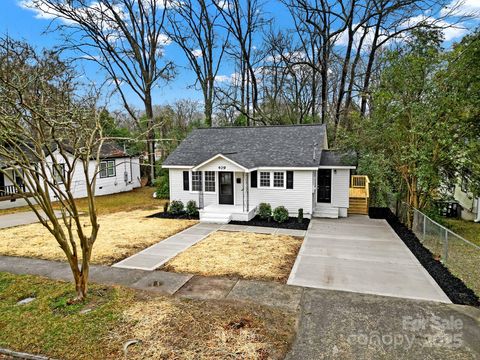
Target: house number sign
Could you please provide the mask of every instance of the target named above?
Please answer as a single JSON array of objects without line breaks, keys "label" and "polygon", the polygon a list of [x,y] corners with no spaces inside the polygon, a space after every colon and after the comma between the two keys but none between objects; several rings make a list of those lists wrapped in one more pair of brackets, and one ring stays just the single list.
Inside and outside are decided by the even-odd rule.
[{"label": "house number sign", "polygon": [[222,165],[217,167],[219,168],[217,169],[221,170],[225,170],[226,168],[226,166]]}]

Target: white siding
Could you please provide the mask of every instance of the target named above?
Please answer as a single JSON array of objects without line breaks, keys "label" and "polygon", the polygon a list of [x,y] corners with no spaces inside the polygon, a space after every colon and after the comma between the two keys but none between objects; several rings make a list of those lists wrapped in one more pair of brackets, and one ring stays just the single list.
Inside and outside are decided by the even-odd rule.
[{"label": "white siding", "polygon": [[[294,182],[293,189],[279,189],[271,188],[267,189],[261,188],[250,188],[250,205],[255,206],[262,202],[270,203],[273,209],[278,206],[285,206],[291,216],[296,216],[298,212],[298,209],[303,208],[304,214],[307,215],[312,213],[312,171],[307,171],[294,171]],[[258,182],[260,181],[258,172]]]},{"label": "white siding", "polygon": [[331,205],[335,207],[344,208],[349,208],[349,196],[350,174],[350,169],[338,169],[336,170],[332,170],[332,178],[331,201]]},{"label": "white siding", "polygon": [[229,161],[222,158],[218,158],[216,159],[211,161],[206,164],[198,169],[200,171],[233,171],[231,172],[239,171],[243,171],[243,169]]}]

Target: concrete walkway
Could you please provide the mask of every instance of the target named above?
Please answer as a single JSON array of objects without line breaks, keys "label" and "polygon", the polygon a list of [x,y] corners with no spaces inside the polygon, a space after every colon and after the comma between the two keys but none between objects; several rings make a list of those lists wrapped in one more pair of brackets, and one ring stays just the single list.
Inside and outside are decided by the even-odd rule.
[{"label": "concrete walkway", "polygon": [[197,243],[213,232],[219,229],[223,225],[215,224],[204,224],[200,223],[178,233],[148,248],[143,250],[136,254],[117,263],[111,266],[118,268],[136,269],[152,271],[160,267],[171,259],[191,246]]},{"label": "concrete walkway", "polygon": [[218,224],[201,223],[174,235],[148,248],[143,250],[136,254],[113,265],[112,267],[121,268],[147,270],[152,271],[160,267],[177,255],[202,240],[210,234],[218,230],[237,232],[242,231],[269,234],[273,234],[297,236],[304,236],[306,232],[301,230],[283,229],[264,227],[237,225],[232,225],[228,224],[224,225]]},{"label": "concrete walkway", "polygon": [[[30,224],[39,222],[37,217],[33,211],[28,211],[24,212],[20,212],[11,214],[1,215],[0,218],[0,229]],[[56,211],[57,218],[61,216],[60,211]]]},{"label": "concrete walkway", "polygon": [[449,299],[385,220],[378,220],[370,219],[366,216],[351,216],[344,219],[313,219],[299,253],[288,280],[288,284],[308,287],[339,290],[406,298],[429,300],[450,303]]}]

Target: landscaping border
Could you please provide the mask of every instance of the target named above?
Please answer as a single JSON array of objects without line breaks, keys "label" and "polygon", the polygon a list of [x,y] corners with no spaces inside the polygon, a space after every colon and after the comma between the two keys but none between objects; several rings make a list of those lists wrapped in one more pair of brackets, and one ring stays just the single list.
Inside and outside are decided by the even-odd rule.
[{"label": "landscaping border", "polygon": [[199,220],[199,215],[194,216],[190,216],[184,211],[179,214],[173,214],[166,212],[162,211],[162,212],[155,213],[147,216],[147,218],[159,218],[172,219],[191,220]]},{"label": "landscaping border", "polygon": [[375,219],[385,219],[395,232],[415,256],[421,264],[433,278],[454,304],[475,306],[480,308],[480,300],[473,290],[467,287],[462,280],[455,276],[438,260],[434,259],[432,254],[419,240],[414,233],[399,221],[389,208],[369,208],[369,217]]},{"label": "landscaping border", "polygon": [[257,214],[254,218],[249,221],[230,221],[229,224],[236,225],[255,226],[262,227],[279,228],[297,230],[307,230],[310,223],[310,219],[303,218],[300,224],[297,217],[289,217],[287,221],[281,223],[277,222],[272,219],[268,220],[262,220]]}]

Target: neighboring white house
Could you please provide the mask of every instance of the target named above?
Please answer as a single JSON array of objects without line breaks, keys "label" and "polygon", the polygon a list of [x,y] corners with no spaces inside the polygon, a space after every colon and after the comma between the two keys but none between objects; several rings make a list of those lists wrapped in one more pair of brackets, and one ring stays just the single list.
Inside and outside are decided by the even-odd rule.
[{"label": "neighboring white house", "polygon": [[474,196],[470,191],[469,193],[467,185],[468,181],[466,179],[462,179],[460,184],[456,185],[454,191],[453,196],[456,201],[460,204],[461,208],[461,218],[465,220],[472,221],[480,222],[480,198]]},{"label": "neighboring white house", "polygon": [[194,130],[163,163],[163,167],[169,169],[170,199],[185,202],[195,200],[200,209],[200,220],[208,222],[227,222],[231,220],[249,220],[254,217],[259,204],[263,202],[270,203],[272,207],[285,206],[291,216],[296,216],[299,209],[303,209],[305,218],[313,216],[338,218],[347,216],[349,207],[349,192],[351,171],[356,169],[356,153],[344,153],[328,150],[326,125],[309,125],[211,128]]},{"label": "neighboring white house", "polygon": [[[99,171],[96,177],[95,195],[97,196],[129,191],[133,189],[141,186],[140,171],[140,160],[138,156],[130,156],[121,148],[117,144],[111,143],[104,143],[100,151],[101,159],[99,166]],[[27,205],[26,201],[17,193],[17,189],[7,176],[0,172],[0,209],[3,209]],[[82,198],[87,196],[86,184],[83,172],[83,165],[78,162],[73,173],[73,194],[75,198]],[[56,158],[58,165],[57,169],[53,173],[65,171],[64,160],[56,150],[53,154]],[[23,180],[20,176],[15,176],[15,171],[3,168],[3,171],[10,172],[18,185],[22,185]],[[89,164],[89,173],[93,177],[95,173],[96,160],[91,160]],[[51,158],[47,158],[46,163],[51,169],[54,161]],[[51,194],[52,200],[56,200],[54,194]],[[61,182],[59,174],[56,182]]]}]

